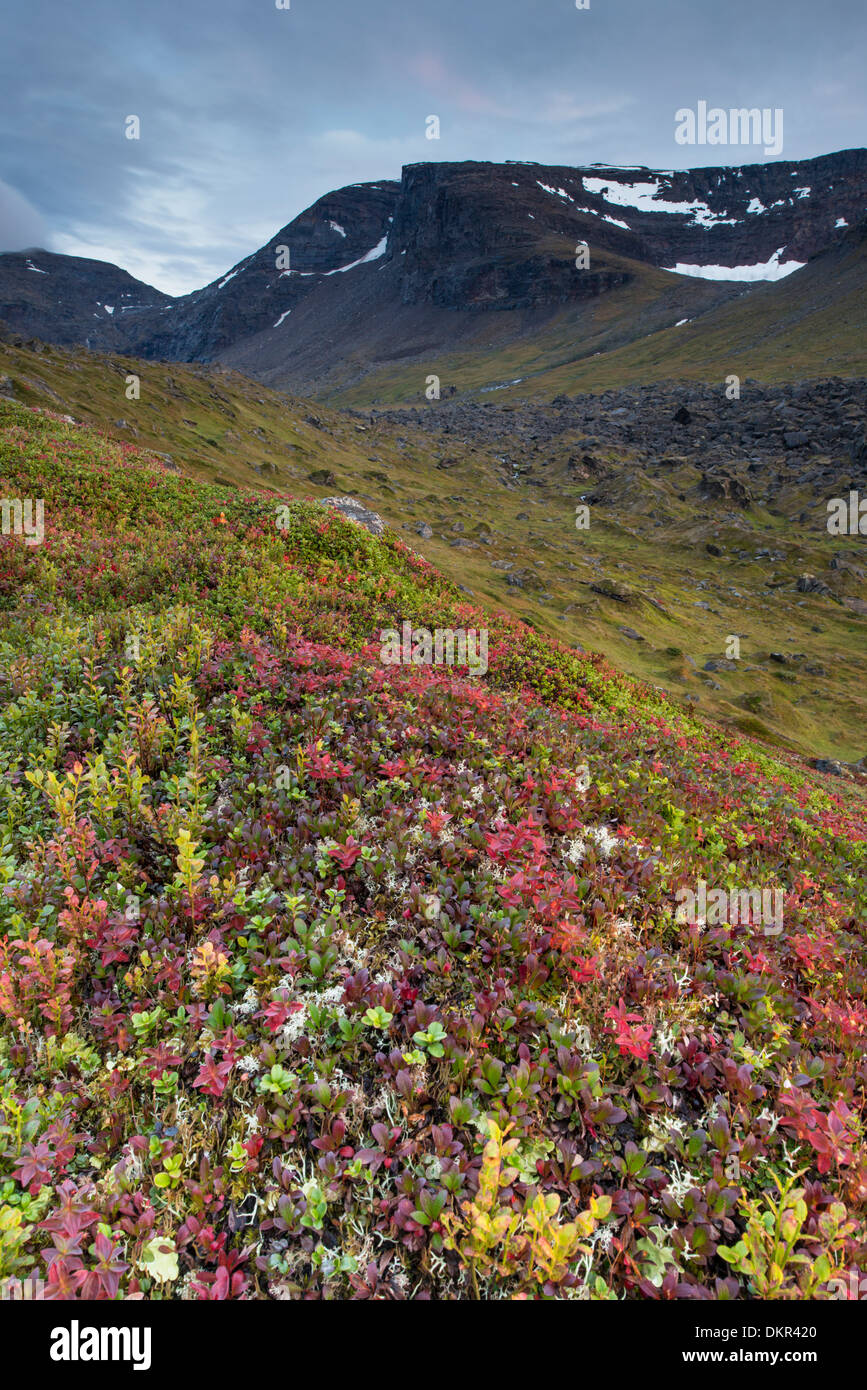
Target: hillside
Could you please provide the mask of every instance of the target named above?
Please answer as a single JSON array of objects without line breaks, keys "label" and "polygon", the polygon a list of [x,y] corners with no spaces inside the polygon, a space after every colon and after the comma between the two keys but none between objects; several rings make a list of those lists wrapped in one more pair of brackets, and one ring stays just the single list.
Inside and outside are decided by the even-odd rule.
[{"label": "hillside", "polygon": [[[867,375],[867,352],[864,329],[867,312],[867,220],[860,221],[834,246],[819,253],[806,266],[777,284],[758,285],[732,302],[713,307],[688,323],[643,337],[592,360],[587,352],[550,370],[542,369],[526,379],[519,394],[548,396],[559,391],[599,390],[628,384],[671,380],[722,381],[730,372],[767,381],[796,381],[806,376],[832,374],[855,377]],[[518,396],[516,388],[506,385],[506,395]]]},{"label": "hillside", "polygon": [[[867,407],[863,381],[819,380],[770,389],[745,376],[741,400],[729,402],[720,388],[675,385],[557,398],[552,406],[509,399],[506,392],[483,398],[487,404],[445,398],[414,411],[347,413],[281,394],[221,368],[162,364],[14,341],[0,342],[0,395],[98,425],[110,439],[157,450],[179,474],[225,486],[360,497],[444,573],[486,605],[500,606],[563,642],[605,655],[617,668],[664,689],[740,731],[821,757],[857,763],[867,754],[867,613],[859,539],[827,534],[827,499],[867,491]],[[124,398],[129,374],[140,377],[141,400]],[[733,635],[741,642],[738,661],[726,656]],[[588,529],[577,529],[578,509],[587,504]]]},{"label": "hillside", "polygon": [[[474,604],[391,530],[379,539],[314,502],[193,480],[139,448],[13,402],[0,402],[0,463],[5,497],[44,498],[44,543],[0,537],[2,838],[0,849],[0,1276],[42,1275],[53,1298],[832,1299],[867,1262],[863,1133],[867,880],[864,790],[817,776],[792,754],[772,755],[507,615]],[[487,631],[487,674],[435,664],[383,665],[380,633],[403,625]],[[702,885],[729,903],[720,919],[701,920]],[[765,891],[776,905],[771,919],[733,904]]]}]

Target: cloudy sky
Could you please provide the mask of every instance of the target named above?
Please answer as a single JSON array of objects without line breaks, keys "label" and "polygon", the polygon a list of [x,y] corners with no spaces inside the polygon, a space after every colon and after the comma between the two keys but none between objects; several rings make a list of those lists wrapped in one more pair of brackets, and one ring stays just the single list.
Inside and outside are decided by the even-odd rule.
[{"label": "cloudy sky", "polygon": [[[806,158],[865,143],[867,112],[863,59],[867,44],[865,0],[594,0],[582,11],[570,0],[292,0],[281,10],[275,0],[106,0],[4,0],[0,17],[0,251],[35,247],[110,260],[171,294],[197,289],[255,249],[324,192],[348,183],[398,177],[403,164],[424,160],[513,159],[565,164],[644,164],[667,168],[761,161],[761,150],[690,148],[674,143],[675,110],[705,101],[711,106],[784,109],[784,158]],[[124,122],[133,114],[141,120],[140,140],[126,139]],[[427,140],[425,121],[438,115],[441,139]]]}]

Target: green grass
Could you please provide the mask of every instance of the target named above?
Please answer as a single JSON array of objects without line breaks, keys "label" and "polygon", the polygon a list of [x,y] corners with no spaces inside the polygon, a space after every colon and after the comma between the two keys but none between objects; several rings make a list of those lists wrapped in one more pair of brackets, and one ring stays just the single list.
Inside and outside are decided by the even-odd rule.
[{"label": "green grass", "polygon": [[[563,434],[547,448],[545,466],[527,457],[527,475],[513,482],[496,455],[522,458],[520,442],[506,429],[495,449],[463,443],[459,436],[435,437],[404,424],[355,419],[327,406],[286,397],[234,373],[45,347],[37,353],[0,344],[0,374],[9,374],[20,401],[70,413],[105,430],[106,436],[170,454],[184,476],[236,488],[297,491],[317,498],[344,492],[360,497],[405,536],[410,545],[487,605],[507,610],[563,641],[603,653],[619,668],[683,698],[698,696],[701,710],[730,725],[811,754],[855,760],[867,754],[867,622],[831,600],[795,593],[794,580],[803,571],[824,572],[835,547],[817,510],[814,522],[789,532],[789,520],[813,502],[797,493],[778,499],[779,515],[746,511],[739,517],[748,530],[722,527],[694,496],[701,474],[687,459],[659,475],[644,469],[637,492],[623,481],[635,465],[627,451],[601,451],[620,472],[600,488],[569,471],[567,459],[583,450],[581,434]],[[733,549],[779,548],[786,559],[770,569],[786,582],[769,594],[764,585],[769,568],[731,556],[715,560],[704,547],[715,538]],[[729,634],[743,634],[739,669],[707,676],[701,669],[709,658],[723,656]],[[589,588],[602,575],[627,585],[639,596],[629,608]],[[590,532],[575,530],[575,505],[592,485],[605,497],[593,510]],[[499,563],[537,575],[535,588],[511,588]],[[805,662],[782,670],[768,661],[769,650],[806,654]],[[125,377],[135,371],[142,381],[140,401],[125,400]],[[336,482],[314,486],[309,473],[329,469]],[[655,528],[646,513],[652,505],[660,508],[666,523]],[[434,537],[423,541],[415,532],[420,521],[432,524]],[[633,627],[645,640],[639,643],[621,635],[620,626]],[[824,675],[804,674],[804,665],[822,667]],[[449,456],[457,461],[445,471],[436,465]],[[675,660],[665,653],[674,645],[684,653]],[[471,541],[474,548],[454,547],[455,540]],[[478,529],[490,537],[489,546],[478,541]],[[709,601],[713,613],[694,606]]]}]

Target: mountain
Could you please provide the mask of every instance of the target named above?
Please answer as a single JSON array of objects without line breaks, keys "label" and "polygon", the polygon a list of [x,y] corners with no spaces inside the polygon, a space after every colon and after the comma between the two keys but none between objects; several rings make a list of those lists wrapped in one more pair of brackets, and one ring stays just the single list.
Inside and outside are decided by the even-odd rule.
[{"label": "mountain", "polygon": [[[809,160],[673,171],[593,165],[577,168],[520,163],[424,163],[405,167],[401,180],[353,185],[323,197],[252,255],[200,291],[172,300],[141,285],[110,330],[104,328],[109,266],[55,257],[28,266],[21,256],[0,259],[0,311],[15,327],[48,340],[120,347],[149,359],[224,362],[281,389],[346,399],[420,399],[430,373],[464,391],[525,379],[598,354],[606,355],[737,303],[737,312],[758,293],[772,322],[775,308],[812,260],[844,243],[867,209],[867,149],[852,149]],[[834,343],[826,334],[811,344],[824,369],[834,370]],[[31,283],[41,268],[58,277],[37,294]],[[576,265],[585,243],[590,263]],[[67,287],[85,280],[77,299]],[[784,370],[784,360],[774,360],[767,370]],[[70,262],[59,275],[55,261]]]},{"label": "mountain", "polygon": [[[389,181],[348,187],[323,197],[280,231],[263,247],[203,289],[178,299],[136,326],[129,344],[146,357],[188,361],[208,361],[220,358],[227,349],[263,331],[269,332],[281,326],[301,303],[332,277],[378,259],[383,256],[400,186]],[[281,247],[289,249],[289,268],[278,269]]]},{"label": "mountain", "polygon": [[66,256],[36,248],[23,252],[0,255],[0,319],[16,332],[64,345],[78,344],[100,350],[118,350],[138,335],[132,319],[148,311],[172,305],[172,297],[132,277],[114,264],[82,257]]}]

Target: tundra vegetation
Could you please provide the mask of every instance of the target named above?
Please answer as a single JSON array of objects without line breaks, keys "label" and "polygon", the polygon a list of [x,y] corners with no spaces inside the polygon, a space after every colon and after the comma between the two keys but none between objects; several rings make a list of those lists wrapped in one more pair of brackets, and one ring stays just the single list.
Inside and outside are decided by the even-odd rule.
[{"label": "tundra vegetation", "polygon": [[[858,1284],[867,1267],[863,1130],[867,972],[865,795],[856,783],[822,781],[793,752],[770,752],[503,613],[483,611],[389,530],[379,539],[318,504],[282,495],[293,524],[274,526],[274,498],[186,478],[137,448],[18,405],[0,405],[0,472],[4,496],[44,499],[44,543],[0,536],[0,1278],[42,1278],[51,1299],[828,1299]],[[699,884],[783,888],[785,931],[771,937],[747,924],[677,922],[678,891]],[[488,631],[488,672],[381,662],[379,633],[403,625]]]}]

